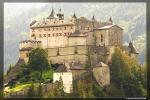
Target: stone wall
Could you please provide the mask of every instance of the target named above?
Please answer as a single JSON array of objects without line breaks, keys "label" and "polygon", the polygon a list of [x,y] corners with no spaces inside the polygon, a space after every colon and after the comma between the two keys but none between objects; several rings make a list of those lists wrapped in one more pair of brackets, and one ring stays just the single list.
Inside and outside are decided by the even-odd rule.
[{"label": "stone wall", "polygon": [[94,67],[93,70],[93,75],[100,86],[105,86],[110,84],[110,71],[108,66],[104,66],[102,67]]},{"label": "stone wall", "polygon": [[[69,63],[74,62],[81,62],[82,64],[86,64],[85,63],[87,60],[87,50],[88,50],[87,46],[80,45],[78,46],[63,47],[59,48],[50,48],[48,49],[49,61],[54,64],[57,63],[62,63],[67,62]],[[95,47],[94,45],[92,46],[93,45],[89,46],[89,49],[91,60],[92,65],[94,65],[99,61],[100,61],[107,62],[105,61],[106,59],[106,58],[104,54],[105,54],[105,48],[102,46],[97,46]]]},{"label": "stone wall", "polygon": [[[74,79],[75,79],[80,76],[82,76],[80,75],[86,72],[86,70],[82,69],[83,70],[72,69],[71,71]],[[84,67],[84,66],[83,65],[83,67]]]},{"label": "stone wall", "polygon": [[108,40],[110,45],[113,46],[118,45],[118,46],[122,45],[123,39],[122,35],[123,37],[123,30],[117,26],[113,26],[113,27],[109,29],[109,39]]}]

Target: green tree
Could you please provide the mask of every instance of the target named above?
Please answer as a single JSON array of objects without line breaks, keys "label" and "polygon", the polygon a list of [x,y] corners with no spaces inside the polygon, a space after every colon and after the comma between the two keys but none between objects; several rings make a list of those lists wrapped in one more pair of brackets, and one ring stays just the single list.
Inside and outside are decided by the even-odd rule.
[{"label": "green tree", "polygon": [[134,97],[140,96],[141,97],[146,95],[146,89],[144,89],[144,87],[142,83],[142,78],[145,78],[140,76],[142,76],[142,74],[140,70],[140,65],[139,65],[137,60],[133,58],[132,58],[126,54],[122,52],[122,50],[118,48],[117,49],[116,47],[115,52],[112,56],[112,64],[110,68],[111,74],[111,82],[114,82],[118,87],[118,88],[124,92],[125,96],[131,97],[135,96]]},{"label": "green tree", "polygon": [[94,83],[93,82],[92,87],[93,93],[95,97],[104,97],[106,95],[102,88],[103,87],[101,87],[98,85]]},{"label": "green tree", "polygon": [[95,97],[93,90],[93,83],[91,82],[92,83],[87,83],[86,80],[78,80],[76,84],[78,84],[76,86],[76,90],[74,92],[76,93],[73,95],[84,98],[89,97]]},{"label": "green tree", "polygon": [[49,64],[48,63],[47,54],[46,50],[39,48],[35,48],[37,49],[33,49],[29,54],[29,59],[28,63],[29,65],[32,69],[40,72],[40,82],[42,79],[42,74],[43,70],[47,69]]},{"label": "green tree", "polygon": [[87,59],[85,64],[85,68],[88,69],[91,67],[91,60],[89,47],[88,45],[87,50],[87,54],[86,52]]},{"label": "green tree", "polygon": [[18,73],[17,77],[20,83],[26,82],[29,81],[30,77],[29,76],[31,72],[32,72],[30,67],[27,65],[29,64],[23,63],[20,67],[19,73]]}]

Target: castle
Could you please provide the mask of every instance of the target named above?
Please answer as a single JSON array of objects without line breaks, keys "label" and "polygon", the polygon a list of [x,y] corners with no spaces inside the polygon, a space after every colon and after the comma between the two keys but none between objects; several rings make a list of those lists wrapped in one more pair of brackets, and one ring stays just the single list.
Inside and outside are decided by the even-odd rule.
[{"label": "castle", "polygon": [[[111,18],[106,22],[101,22],[96,20],[94,16],[90,20],[84,17],[82,17],[78,18],[75,13],[69,19],[65,19],[64,15],[61,10],[61,8],[56,15],[53,9],[48,17],[43,19],[44,20],[36,21],[37,20],[32,21],[30,25],[29,40],[21,41],[19,45],[20,56],[20,60],[22,60],[28,63],[28,59],[29,53],[33,48],[35,48],[39,47],[47,50],[48,52],[48,59],[51,64],[62,64],[56,70],[53,75],[53,82],[55,82],[62,78],[63,84],[65,88],[64,91],[67,93],[71,93],[71,92],[73,88],[73,80],[77,79],[79,77],[83,77],[81,76],[85,73],[89,74],[85,67],[88,62],[92,68],[92,74],[99,85],[103,86],[111,84],[110,83],[110,74],[109,65],[111,62],[111,56],[114,51],[115,46],[123,49],[125,53],[129,54],[132,57],[136,57],[138,53],[134,46],[133,45],[131,41],[128,46],[123,46],[123,30],[120,26],[113,24],[113,20]],[[9,80],[13,79],[17,76],[12,77],[11,74],[8,79],[5,83],[9,82]]]},{"label": "castle", "polygon": [[20,42],[20,58],[22,58],[26,60],[24,61],[28,61],[28,54],[31,49],[35,47],[41,47],[48,50],[48,57],[49,61],[53,64],[58,63],[64,63],[66,62],[70,64],[76,62],[80,63],[84,65],[87,60],[87,53],[89,50],[90,54],[91,64],[94,65],[101,61],[105,63],[109,63],[110,55],[110,51],[112,47],[117,46],[121,46],[122,44],[122,39],[123,29],[117,25],[113,24],[113,22],[111,18],[110,18],[108,22],[100,22],[96,20],[94,16],[89,20],[84,17],[82,17],[78,18],[74,12],[73,16],[69,19],[65,19],[64,15],[61,11],[61,8],[57,14],[56,15],[53,9],[52,10],[50,14],[47,18],[46,18],[40,21],[36,21],[34,20],[30,25],[30,27],[29,40],[23,41]]}]

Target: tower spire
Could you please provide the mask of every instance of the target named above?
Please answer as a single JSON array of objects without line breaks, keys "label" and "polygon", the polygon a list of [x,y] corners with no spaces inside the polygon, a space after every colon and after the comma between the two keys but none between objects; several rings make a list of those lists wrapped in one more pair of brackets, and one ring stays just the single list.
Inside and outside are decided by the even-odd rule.
[{"label": "tower spire", "polygon": [[48,18],[52,19],[50,18],[54,18],[54,9],[52,7],[52,10],[49,16],[48,17]]},{"label": "tower spire", "polygon": [[93,14],[92,20],[95,21],[95,16]]},{"label": "tower spire", "polygon": [[77,19],[75,18],[77,18],[75,12],[73,15],[73,18]]},{"label": "tower spire", "polygon": [[113,23],[113,21],[111,17],[110,16],[109,21],[112,25]]}]

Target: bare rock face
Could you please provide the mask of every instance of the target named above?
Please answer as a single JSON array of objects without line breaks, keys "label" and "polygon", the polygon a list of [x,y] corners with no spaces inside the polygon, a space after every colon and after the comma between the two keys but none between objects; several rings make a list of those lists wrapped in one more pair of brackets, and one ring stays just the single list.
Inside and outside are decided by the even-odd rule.
[{"label": "bare rock face", "polygon": [[93,69],[93,75],[98,84],[103,87],[104,86],[106,86],[110,84],[110,73],[109,66],[101,62],[100,61],[99,65],[95,66]]}]

